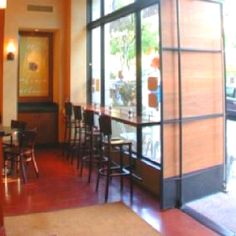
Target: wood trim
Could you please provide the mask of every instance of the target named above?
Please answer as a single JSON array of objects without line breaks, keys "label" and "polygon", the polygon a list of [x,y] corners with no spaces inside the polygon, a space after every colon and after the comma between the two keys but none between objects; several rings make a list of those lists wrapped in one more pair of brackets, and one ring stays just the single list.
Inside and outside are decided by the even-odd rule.
[{"label": "wood trim", "polygon": [[0,92],[1,90],[0,95],[0,124],[2,121],[3,104],[3,58],[4,52],[3,48],[4,42],[4,11],[2,10],[0,10],[0,56],[1,54],[0,61]]},{"label": "wood trim", "polygon": [[[0,114],[2,117],[3,107],[3,58],[3,51],[4,33],[4,22],[5,18],[4,13],[5,15],[4,10],[0,10],[0,56],[1,54],[0,59]],[[2,184],[1,185],[0,190],[0,234],[3,235],[5,235],[1,233],[2,230],[4,233],[3,226],[4,225],[3,218],[3,205],[2,207],[3,201],[3,189]],[[3,164],[2,151],[2,139],[0,136],[0,184],[1,182],[2,183],[2,168]],[[0,122],[1,124],[1,120]]]}]

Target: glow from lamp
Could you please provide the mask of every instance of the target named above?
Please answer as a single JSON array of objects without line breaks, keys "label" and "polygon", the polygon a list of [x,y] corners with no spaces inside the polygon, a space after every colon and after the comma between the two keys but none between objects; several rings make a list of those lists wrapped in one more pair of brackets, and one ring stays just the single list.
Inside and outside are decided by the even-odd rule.
[{"label": "glow from lamp", "polygon": [[7,60],[14,60],[15,56],[16,48],[14,43],[12,42],[14,41],[10,41],[7,46],[7,50],[6,48],[7,54]]},{"label": "glow from lamp", "polygon": [[7,0],[0,0],[0,9],[5,9],[7,5]]}]

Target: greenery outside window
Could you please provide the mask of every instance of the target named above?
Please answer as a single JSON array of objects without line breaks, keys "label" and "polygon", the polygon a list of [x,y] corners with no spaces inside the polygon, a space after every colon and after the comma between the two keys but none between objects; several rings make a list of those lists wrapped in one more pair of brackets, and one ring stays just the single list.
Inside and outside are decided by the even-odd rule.
[{"label": "greenery outside window", "polygon": [[[89,4],[92,15],[87,17],[90,20],[88,24],[89,46],[88,77],[91,81],[88,90],[92,92],[88,94],[90,102],[113,108],[128,115],[128,111],[132,110],[134,115],[142,117],[148,117],[153,116],[156,120],[160,120],[161,106],[161,86],[159,48],[159,5],[157,0],[109,0],[105,1],[93,0],[89,0]],[[161,145],[160,136],[161,125],[146,125],[140,128],[121,123],[114,120],[112,126],[114,135],[132,140],[133,144],[132,152],[139,154],[143,158],[157,164],[160,164],[161,156],[160,149]],[[99,86],[99,91],[95,89]]]}]

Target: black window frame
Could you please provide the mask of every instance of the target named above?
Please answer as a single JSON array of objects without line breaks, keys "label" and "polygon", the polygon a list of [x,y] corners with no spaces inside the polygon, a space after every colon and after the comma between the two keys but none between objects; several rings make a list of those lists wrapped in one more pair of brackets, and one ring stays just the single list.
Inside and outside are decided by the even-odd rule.
[{"label": "black window frame", "polygon": [[[101,72],[100,76],[101,80],[101,96],[100,100],[101,102],[101,106],[105,106],[105,72],[105,47],[104,43],[105,35],[104,36],[105,29],[105,25],[120,18],[133,14],[135,15],[135,23],[136,45],[136,103],[136,111],[138,116],[142,116],[142,65],[141,60],[142,54],[141,41],[141,11],[146,8],[158,4],[159,6],[159,25],[156,27],[159,27],[159,33],[160,31],[160,19],[160,0],[136,0],[132,3],[117,10],[106,15],[104,14],[105,10],[104,3],[105,5],[105,0],[101,0],[100,8],[101,17],[93,21],[92,20],[92,0],[87,0],[87,64],[87,99],[88,103],[92,103],[92,66],[92,36],[91,31],[99,26],[101,29],[100,48],[101,46]],[[160,162],[153,161],[149,158],[145,157],[141,155],[142,159],[151,163],[155,165],[160,165]],[[142,127],[141,130],[137,131],[137,140],[142,140]],[[137,145],[137,152],[142,153],[142,149],[141,145]],[[159,47],[161,51],[161,37],[160,39]]]}]

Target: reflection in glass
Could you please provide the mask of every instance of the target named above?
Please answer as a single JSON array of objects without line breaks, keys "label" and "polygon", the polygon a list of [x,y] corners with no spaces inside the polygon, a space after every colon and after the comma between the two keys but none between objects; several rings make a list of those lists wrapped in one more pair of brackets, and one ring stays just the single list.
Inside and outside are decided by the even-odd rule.
[{"label": "reflection in glass", "polygon": [[142,130],[142,153],[143,151],[142,156],[143,156],[155,162],[160,163],[161,159],[161,155],[160,138],[160,126],[150,126],[148,127],[144,127]]},{"label": "reflection in glass", "polygon": [[101,32],[100,31],[100,27],[99,27],[92,30],[92,61],[91,65],[92,69],[92,103],[100,104],[101,102],[101,55],[100,40],[100,36]]},{"label": "reflection in glass", "polygon": [[135,112],[136,102],[136,65],[135,42],[135,37],[134,14],[124,17],[105,25],[105,102],[107,106],[111,105],[113,107],[121,109],[128,114],[128,111],[131,107]]},{"label": "reflection in glass", "polygon": [[92,21],[97,20],[99,17],[100,19],[101,13],[100,15],[101,11],[101,0],[93,0],[92,3]]},{"label": "reflection in glass", "polygon": [[135,127],[130,126],[123,123],[119,122],[113,120],[112,123],[112,129],[113,137],[117,137],[128,140],[132,141],[132,150],[133,152],[137,152],[137,131]]},{"label": "reflection in glass", "polygon": [[160,84],[161,80],[160,75],[160,69],[159,46],[159,33],[158,20],[159,22],[158,3],[142,10],[141,13],[141,27],[142,31],[141,32],[142,36],[141,38],[142,46],[141,44],[142,50],[142,106],[142,111],[143,115],[152,116],[156,118],[160,119],[160,98],[161,100]]},{"label": "reflection in glass", "polygon": [[105,3],[105,14],[108,14],[117,10],[134,2],[134,0],[106,0]]}]

